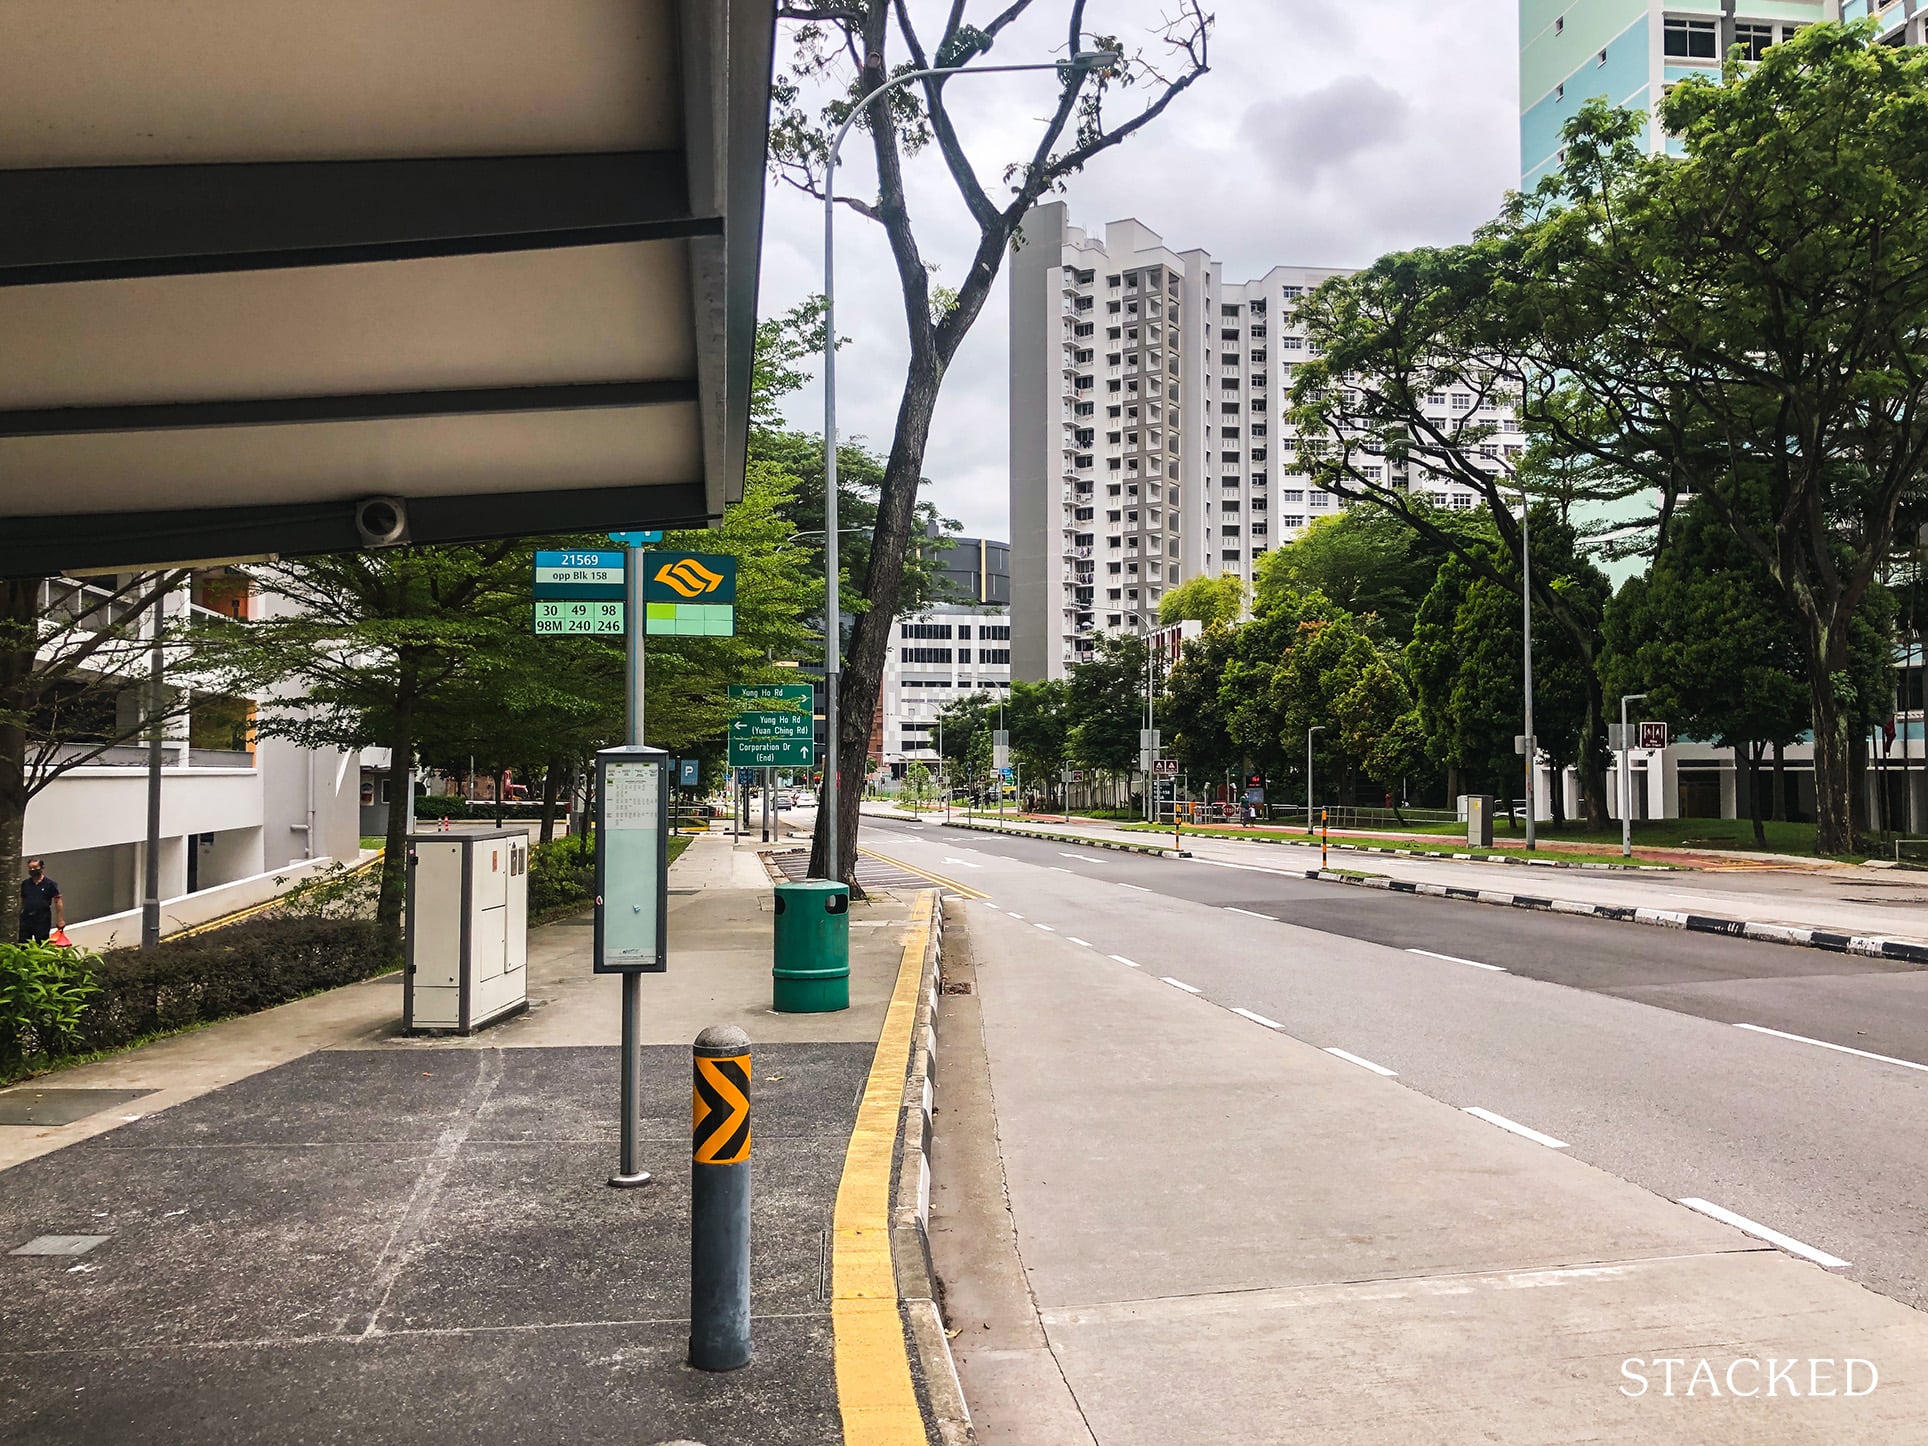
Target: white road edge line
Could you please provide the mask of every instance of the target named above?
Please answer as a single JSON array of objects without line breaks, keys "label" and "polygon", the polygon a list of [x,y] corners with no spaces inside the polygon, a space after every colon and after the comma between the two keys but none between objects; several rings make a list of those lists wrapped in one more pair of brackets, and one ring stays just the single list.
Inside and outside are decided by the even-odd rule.
[{"label": "white road edge line", "polygon": [[1278,1022],[1248,1009],[1235,1007],[1231,1012],[1269,1029],[1282,1031],[1285,1027]]},{"label": "white road edge line", "polygon": [[1082,947],[1092,947],[1088,941],[1072,936],[1064,936],[1067,941]]},{"label": "white road edge line", "polygon": [[1081,854],[1067,851],[1058,851],[1058,856],[1065,857],[1070,857],[1083,859],[1085,856]]},{"label": "white road edge line", "polygon": [[1867,1059],[1891,1064],[1919,1071],[1928,1072],[1928,1065],[1916,1062],[1862,1050],[1747,1023],[1737,1023],[1735,1027],[1784,1039],[1803,1043]]},{"label": "white road edge line", "polygon": [[1227,912],[1231,912],[1251,917],[1275,922],[1280,921],[1274,916],[1233,906],[1225,906]]},{"label": "white road edge line", "polygon": [[1335,1047],[1326,1047],[1324,1051],[1383,1077],[1392,1078],[1397,1077],[1396,1072],[1343,1049]]},{"label": "white road edge line", "polygon": [[1493,972],[1508,972],[1504,967],[1419,948],[1408,948],[1406,952],[1464,965]]},{"label": "white road edge line", "polygon": [[1119,882],[1115,882],[1115,886],[1142,892],[1154,892],[1147,887],[1129,883]]},{"label": "white road edge line", "polygon": [[1135,969],[1143,967],[1137,963],[1123,956],[1114,954],[1107,956],[1115,961]]},{"label": "white road edge line", "polygon": [[1043,931],[1050,932],[1056,932],[1053,926],[1040,922],[1034,922],[1034,926]]},{"label": "white road edge line", "polygon": [[1518,1123],[1505,1117],[1479,1107],[1463,1107],[1464,1111],[1487,1122],[1553,1149],[1568,1149],[1567,1143]]},{"label": "white road edge line", "polygon": [[1000,906],[988,900],[979,900],[979,902],[995,910],[1002,910]]},{"label": "white road edge line", "polygon": [[1193,995],[1200,995],[1203,991],[1199,988],[1168,976],[1161,976],[1162,982]]},{"label": "white road edge line", "polygon": [[1014,910],[1006,910],[1008,917],[1022,921],[1025,917],[1021,914]]},{"label": "white road edge line", "polygon": [[1699,1198],[1685,1197],[1676,1201],[1681,1205],[1713,1218],[1829,1269],[1846,1268],[1849,1262],[1792,1238],[1741,1215]]}]

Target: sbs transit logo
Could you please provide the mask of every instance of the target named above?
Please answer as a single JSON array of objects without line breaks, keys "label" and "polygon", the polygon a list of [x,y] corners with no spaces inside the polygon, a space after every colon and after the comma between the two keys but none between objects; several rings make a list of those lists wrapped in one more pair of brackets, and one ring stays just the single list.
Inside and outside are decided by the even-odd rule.
[{"label": "sbs transit logo", "polygon": [[685,557],[663,565],[655,574],[655,579],[687,598],[693,599],[715,590],[724,580],[723,575],[712,571],[692,558]]}]

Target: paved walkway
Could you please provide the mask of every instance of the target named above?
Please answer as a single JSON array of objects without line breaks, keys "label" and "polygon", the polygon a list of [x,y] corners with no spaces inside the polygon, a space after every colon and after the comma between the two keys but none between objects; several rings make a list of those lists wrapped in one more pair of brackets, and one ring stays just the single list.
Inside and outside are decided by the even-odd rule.
[{"label": "paved walkway", "polygon": [[[1928,1441],[1928,1317],[1719,1223],[1392,1079],[1160,978],[1161,966],[1199,977],[1197,956],[1224,936],[1146,921],[1127,963],[1043,923],[980,903],[953,903],[946,947],[948,989],[938,1016],[947,1051],[939,1086],[931,1235],[979,1441],[1037,1446],[1348,1442],[1900,1443]],[[1379,946],[1322,939],[1329,960],[1367,959]]]},{"label": "paved walkway", "polygon": [[[770,886],[756,854],[719,834],[698,839],[671,872],[670,971],[645,978],[644,1162],[658,1177],[646,1190],[612,1191],[604,1182],[616,1162],[618,980],[588,973],[589,919],[571,919],[531,934],[529,1013],[468,1039],[400,1038],[400,976],[390,976],[198,1031],[24,1087],[112,1091],[113,1105],[64,1126],[0,1128],[0,1249],[48,1236],[104,1236],[82,1255],[0,1255],[0,1439],[79,1443],[173,1439],[198,1443],[409,1442],[833,1442],[846,1439],[834,1361],[844,1347],[832,1316],[832,1218],[862,1097],[888,1056],[877,1044],[894,997],[916,990],[911,898],[885,893],[853,908],[852,1009],[825,1016],[774,1016],[769,1007]],[[687,1368],[690,1040],[707,1024],[737,1023],[754,1041],[753,1365],[713,1376]],[[850,1439],[924,1440],[914,1399],[895,1436]],[[894,1110],[883,1122],[884,1159],[897,1132]],[[876,1198],[877,1231],[886,1229],[889,1200]]]}]

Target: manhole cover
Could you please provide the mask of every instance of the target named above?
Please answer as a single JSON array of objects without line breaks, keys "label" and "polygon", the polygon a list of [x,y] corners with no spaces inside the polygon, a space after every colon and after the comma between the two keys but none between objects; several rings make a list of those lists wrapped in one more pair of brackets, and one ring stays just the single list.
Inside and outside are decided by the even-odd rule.
[{"label": "manhole cover", "polygon": [[102,1110],[138,1099],[154,1092],[146,1089],[17,1088],[0,1092],[0,1125],[33,1126],[60,1125],[83,1119]]}]

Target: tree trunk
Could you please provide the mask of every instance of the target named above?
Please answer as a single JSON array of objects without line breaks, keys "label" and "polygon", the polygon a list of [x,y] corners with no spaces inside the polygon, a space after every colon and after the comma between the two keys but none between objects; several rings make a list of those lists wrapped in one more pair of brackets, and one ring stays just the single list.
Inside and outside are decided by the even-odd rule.
[{"label": "tree trunk", "polygon": [[1831,676],[1825,670],[1813,690],[1815,814],[1815,850],[1822,855],[1846,854],[1851,850],[1853,840],[1848,719],[1835,696]]},{"label": "tree trunk", "polygon": [[0,883],[0,943],[13,943],[18,936],[20,898],[17,885],[23,877],[24,817],[28,801],[26,771],[26,716],[32,705],[28,686],[37,658],[37,615],[40,578],[0,579],[0,641],[10,645],[0,648],[0,866],[8,871]]},{"label": "tree trunk", "polygon": [[397,807],[395,801],[405,797],[401,790],[411,788],[415,754],[413,723],[417,669],[414,660],[403,658],[398,671],[397,697],[390,742],[391,759],[388,772],[390,802],[376,916],[385,951],[392,960],[401,960],[403,950],[403,915],[407,885],[406,807]]},{"label": "tree trunk", "polygon": [[1790,813],[1786,799],[1786,778],[1784,748],[1781,742],[1777,741],[1773,744],[1773,792],[1771,818],[1778,822],[1786,821]]},{"label": "tree trunk", "polygon": [[[859,895],[854,879],[862,779],[900,594],[906,553],[910,542],[928,434],[943,374],[942,364],[934,354],[919,355],[914,347],[880,495],[864,593],[869,608],[856,616],[839,692],[840,782],[837,815],[837,855],[842,879]],[[810,875],[822,878],[830,819],[829,810],[819,808],[809,867]],[[827,646],[837,646],[838,639],[826,638]]]},{"label": "tree trunk", "polygon": [[539,844],[547,844],[553,841],[560,780],[566,767],[566,761],[560,754],[550,758],[545,769],[543,788],[539,838]]}]

